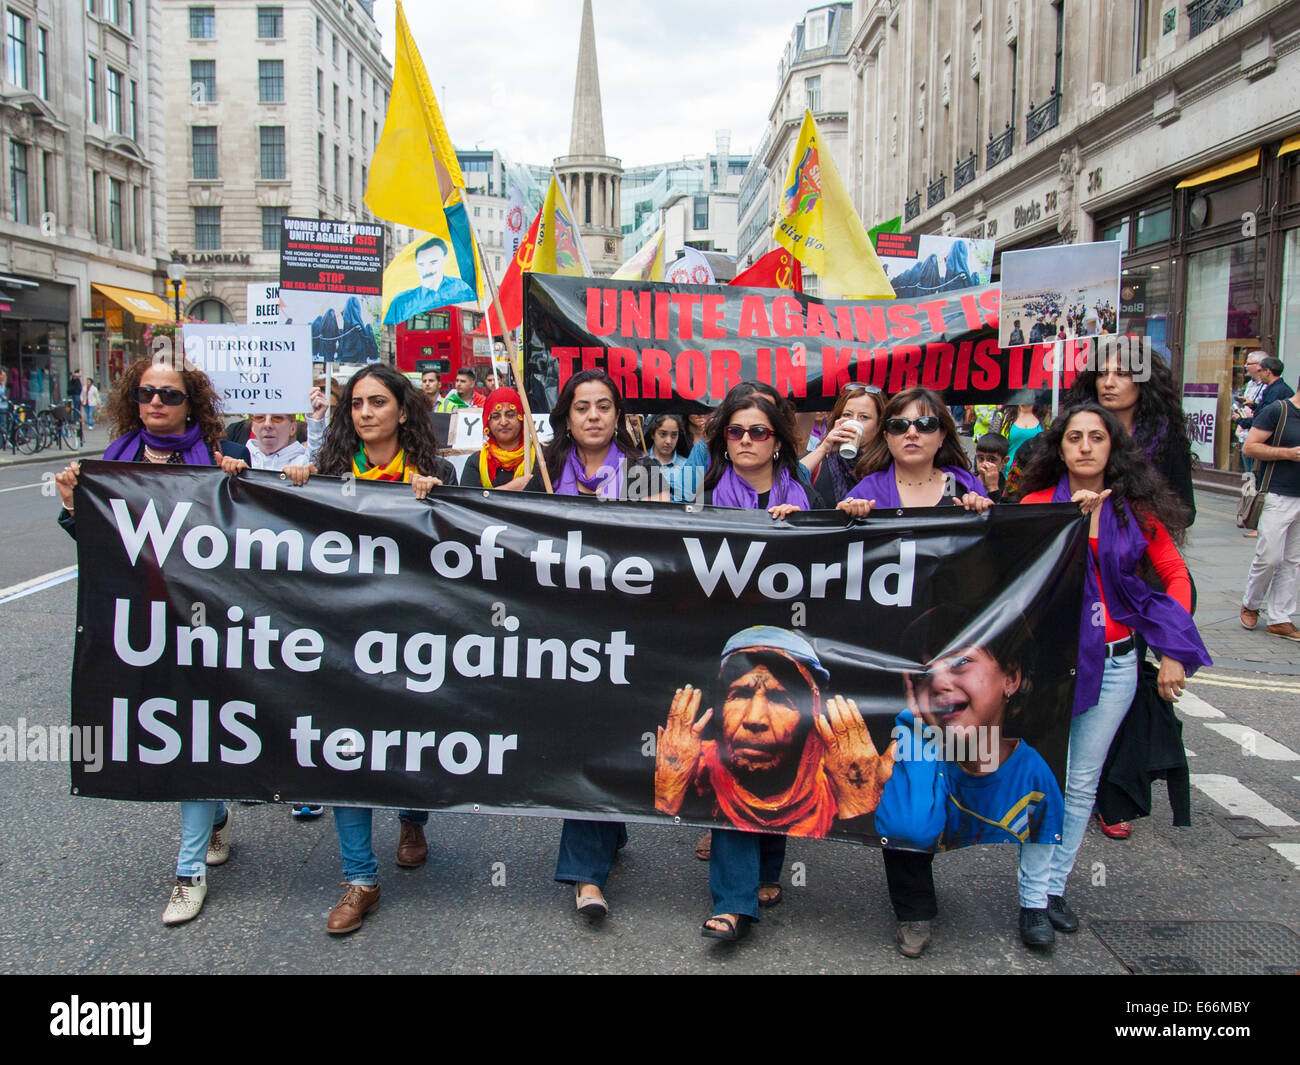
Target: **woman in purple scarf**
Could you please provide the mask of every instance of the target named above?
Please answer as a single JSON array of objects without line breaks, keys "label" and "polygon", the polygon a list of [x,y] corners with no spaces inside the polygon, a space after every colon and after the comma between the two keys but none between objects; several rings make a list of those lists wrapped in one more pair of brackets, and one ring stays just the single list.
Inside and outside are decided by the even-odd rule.
[{"label": "woman in purple scarf", "polygon": [[[1174,702],[1184,690],[1187,675],[1211,661],[1190,614],[1191,582],[1177,547],[1187,526],[1187,513],[1109,408],[1087,400],[1060,413],[1022,476],[1022,503],[1075,503],[1090,517],[1089,550],[1079,634],[1079,654],[1069,746],[1062,842],[1058,845],[1023,844],[1020,856],[1020,931],[1023,942],[1034,949],[1052,945],[1055,931],[1076,932],[1079,921],[1064,900],[1065,885],[1081,844],[1109,747],[1132,703],[1136,691],[1138,662],[1134,635],[1141,636],[1160,660],[1158,683],[1161,698]],[[1158,592],[1143,576],[1157,578]]]},{"label": "woman in purple scarf", "polygon": [[931,507],[950,502],[980,514],[992,505],[981,482],[971,471],[951,414],[939,396],[926,388],[914,388],[895,394],[886,405],[883,416],[884,431],[869,447],[857,466],[866,474],[836,507],[856,517],[865,517],[873,507]]},{"label": "woman in purple scarf", "polygon": [[808,495],[801,483],[795,425],[787,408],[775,402],[770,395],[747,382],[732,388],[718,408],[711,423],[708,446],[710,462],[703,483],[703,503],[717,506],[766,510],[777,520],[797,511],[810,508]]},{"label": "woman in purple scarf", "polygon": [[[219,400],[206,375],[199,370],[173,368],[164,362],[141,359],[130,365],[117,381],[106,410],[113,438],[103,458],[116,461],[213,466],[219,453],[246,461],[250,460],[245,446],[225,440]],[[206,867],[224,863],[230,856],[231,817],[223,802],[181,802],[182,839],[176,867],[176,877],[162,921],[170,926],[192,920],[200,912],[207,892]],[[54,478],[63,504],[58,523],[75,539],[74,492],[79,473],[79,463],[74,462]]]},{"label": "woman in purple scarf", "polygon": [[[573,374],[564,385],[549,416],[554,436],[544,455],[555,494],[597,496],[608,499],[626,499],[627,471],[642,455],[626,430],[623,396],[605,371],[592,369]],[[628,840],[624,822],[564,819],[555,876],[557,882],[574,884],[576,910],[589,918],[603,917],[610,911],[603,892],[615,854]],[[524,491],[543,491],[540,470],[527,485]]]}]

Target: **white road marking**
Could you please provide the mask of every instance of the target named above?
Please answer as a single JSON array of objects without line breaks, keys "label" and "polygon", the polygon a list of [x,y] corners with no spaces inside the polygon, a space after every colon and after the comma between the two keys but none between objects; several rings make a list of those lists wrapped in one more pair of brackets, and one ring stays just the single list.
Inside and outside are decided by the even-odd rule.
[{"label": "white road marking", "polygon": [[1191,692],[1185,691],[1174,706],[1185,716],[1197,718],[1224,718],[1224,714]]},{"label": "white road marking", "polygon": [[1300,761],[1300,755],[1265,735],[1250,727],[1231,722],[1203,722],[1204,726],[1224,736],[1240,746],[1244,752],[1267,760],[1278,761]]},{"label": "white road marking", "polygon": [[18,490],[36,487],[42,487],[46,482],[36,482],[34,483],[8,487],[0,489],[0,493],[10,492]]},{"label": "white road marking", "polygon": [[1231,814],[1251,817],[1263,824],[1272,827],[1300,827],[1300,823],[1256,794],[1234,777],[1220,774],[1190,774],[1190,782]]},{"label": "white road marking", "polygon": [[1289,861],[1294,866],[1300,870],[1300,843],[1278,842],[1273,842],[1268,845]]},{"label": "white road marking", "polygon": [[76,578],[77,574],[77,566],[73,565],[19,583],[0,590],[0,605]]}]

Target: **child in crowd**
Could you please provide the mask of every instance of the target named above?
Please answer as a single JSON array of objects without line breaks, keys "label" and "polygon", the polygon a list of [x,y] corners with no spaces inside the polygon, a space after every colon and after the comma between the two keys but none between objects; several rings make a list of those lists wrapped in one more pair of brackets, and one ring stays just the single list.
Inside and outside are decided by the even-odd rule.
[{"label": "child in crowd", "polygon": [[976,473],[986,489],[989,496],[995,503],[1000,502],[1005,484],[1005,469],[1009,448],[1007,439],[995,433],[987,433],[976,439]]},{"label": "child in crowd", "polygon": [[252,468],[278,471],[289,465],[308,465],[308,449],[297,440],[297,422],[293,414],[256,414],[251,417],[251,430],[248,442]]}]

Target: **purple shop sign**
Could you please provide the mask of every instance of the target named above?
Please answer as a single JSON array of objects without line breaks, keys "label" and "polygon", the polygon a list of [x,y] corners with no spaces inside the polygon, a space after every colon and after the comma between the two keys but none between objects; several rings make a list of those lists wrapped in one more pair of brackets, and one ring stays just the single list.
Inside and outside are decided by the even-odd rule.
[{"label": "purple shop sign", "polygon": [[1202,463],[1212,467],[1214,463],[1214,455],[1219,387],[1218,383],[1188,383],[1183,386],[1183,408],[1188,435],[1196,458]]}]

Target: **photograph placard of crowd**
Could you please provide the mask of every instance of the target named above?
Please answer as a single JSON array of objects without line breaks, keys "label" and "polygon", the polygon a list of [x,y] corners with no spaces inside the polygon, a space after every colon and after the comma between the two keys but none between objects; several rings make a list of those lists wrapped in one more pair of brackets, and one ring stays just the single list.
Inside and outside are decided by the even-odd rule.
[{"label": "photograph placard of crowd", "polygon": [[[833,512],[797,514],[778,525],[764,512],[637,503],[612,508],[592,499],[434,488],[430,506],[404,485],[316,476],[299,488],[257,469],[233,479],[214,469],[160,465],[145,479],[133,465],[85,461],[75,510],[81,570],[71,723],[102,728],[110,755],[98,771],[73,766],[76,794],[136,800],[247,799],[721,825],[880,844],[883,834],[925,851],[977,842],[1051,839],[1058,832],[1088,525],[1072,507],[876,511],[864,525]],[[960,804],[979,816],[953,821],[946,795],[955,761],[989,777]],[[764,730],[745,724],[757,703],[766,710]],[[1007,809],[984,809],[980,794]]]},{"label": "photograph placard of crowd", "polygon": [[998,343],[1005,348],[1117,333],[1120,300],[1120,243],[1114,240],[1094,243],[1055,246],[1004,253],[1001,262],[1002,312]]},{"label": "photograph placard of crowd", "polygon": [[282,221],[279,295],[281,307],[278,324],[309,324],[310,328],[313,361],[364,364],[378,360],[384,256],[383,225],[324,219],[287,217]]},{"label": "photograph placard of crowd", "polygon": [[930,234],[908,234],[879,232],[874,237],[876,253],[896,295],[901,298],[928,297],[936,294],[990,284],[995,244],[992,240]]},{"label": "photograph placard of crowd", "polygon": [[[941,393],[949,404],[1007,403],[1017,391],[1051,389],[1054,360],[1062,354],[1054,342],[1030,347],[998,347],[999,288],[989,285],[923,297],[867,300],[824,300],[791,291],[731,286],[716,287],[531,274],[524,275],[524,349],[526,386],[534,410],[549,410],[565,381],[583,368],[608,370],[634,412],[655,414],[680,411],[685,404],[716,407],[730,388],[742,381],[769,383],[804,412],[830,410],[844,387],[855,382],[891,394],[919,386]],[[1086,352],[1067,345],[1060,362],[1062,387],[1070,386]]]}]

